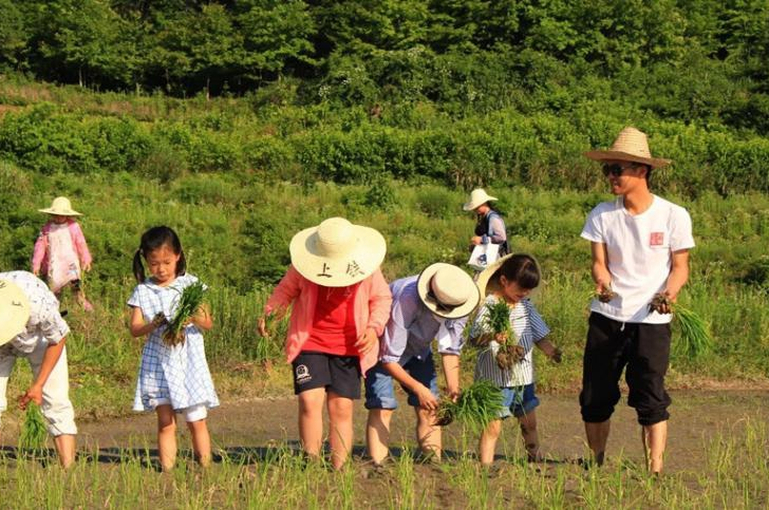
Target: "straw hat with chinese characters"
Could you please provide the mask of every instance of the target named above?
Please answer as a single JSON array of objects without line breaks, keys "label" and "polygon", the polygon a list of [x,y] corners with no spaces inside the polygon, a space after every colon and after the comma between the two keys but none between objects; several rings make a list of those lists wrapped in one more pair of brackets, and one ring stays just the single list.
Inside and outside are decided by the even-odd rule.
[{"label": "straw hat with chinese characters", "polygon": [[327,287],[344,287],[360,282],[376,271],[384,259],[386,251],[386,241],[376,229],[353,224],[344,218],[334,217],[325,220],[318,225],[301,231],[294,236],[290,243],[290,254],[292,264],[300,274],[312,282]]},{"label": "straw hat with chinese characters", "polygon": [[490,201],[494,201],[498,200],[496,197],[490,196],[487,194],[485,190],[481,188],[477,188],[472,191],[468,202],[463,205],[463,210],[467,211],[471,211],[486,203]]},{"label": "straw hat with chinese characters", "polygon": [[599,161],[627,161],[649,165],[653,168],[657,168],[665,166],[671,163],[671,160],[652,157],[650,151],[646,134],[639,130],[633,127],[625,127],[620,133],[609,150],[603,150],[589,151],[584,153],[585,156],[591,159]]},{"label": "straw hat with chinese characters", "polygon": [[29,319],[30,313],[30,304],[24,292],[14,283],[8,280],[0,279],[0,345],[4,345],[26,329],[26,325]]},{"label": "straw hat with chinese characters", "polygon": [[40,209],[39,212],[53,215],[62,216],[79,216],[82,214],[73,210],[69,199],[65,197],[58,197],[53,200],[51,207],[46,209]]},{"label": "straw hat with chinese characters", "polygon": [[423,270],[417,281],[417,288],[420,299],[433,314],[446,319],[457,319],[468,315],[473,312],[480,302],[480,294],[472,279],[465,271],[454,265],[443,263],[435,263]]}]

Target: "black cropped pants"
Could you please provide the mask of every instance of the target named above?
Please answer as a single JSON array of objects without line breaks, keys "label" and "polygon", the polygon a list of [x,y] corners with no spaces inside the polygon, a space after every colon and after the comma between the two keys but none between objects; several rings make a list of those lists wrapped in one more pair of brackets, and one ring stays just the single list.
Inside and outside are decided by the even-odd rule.
[{"label": "black cropped pants", "polygon": [[667,420],[669,416],[668,409],[671,399],[664,387],[664,379],[669,363],[671,333],[670,324],[621,323],[594,312],[590,314],[587,339],[583,360],[583,380],[580,403],[583,422],[597,423],[609,420],[620,397],[619,380],[626,367],[625,378],[629,388],[628,405],[635,408],[640,425],[650,425]]}]

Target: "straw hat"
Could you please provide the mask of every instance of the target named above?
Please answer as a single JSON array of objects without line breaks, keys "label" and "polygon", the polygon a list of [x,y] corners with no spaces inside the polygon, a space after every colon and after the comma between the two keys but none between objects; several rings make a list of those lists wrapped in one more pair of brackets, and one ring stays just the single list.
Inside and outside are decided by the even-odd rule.
[{"label": "straw hat", "polygon": [[30,313],[30,307],[28,299],[20,287],[8,280],[0,280],[0,345],[4,345],[25,330]]},{"label": "straw hat", "polygon": [[58,197],[53,200],[51,207],[46,209],[40,209],[39,212],[53,215],[64,216],[79,216],[82,214],[73,210],[69,199],[65,197]]},{"label": "straw hat", "polygon": [[[490,281],[493,276],[502,266],[506,261],[516,254],[514,253],[510,253],[491,264],[479,274],[476,280],[476,284],[480,292],[481,296],[486,296],[491,293],[502,291],[497,281]],[[540,268],[538,261],[530,255],[527,255],[533,259],[538,270]]]},{"label": "straw hat", "polygon": [[463,205],[463,210],[467,211],[471,211],[484,204],[490,201],[494,201],[499,200],[495,197],[489,196],[483,188],[477,188],[472,191],[468,202]]},{"label": "straw hat", "polygon": [[627,161],[649,165],[653,168],[663,167],[671,163],[671,160],[660,158],[653,158],[650,152],[646,134],[635,128],[631,127],[625,127],[620,133],[609,150],[588,151],[583,154],[590,159],[601,161],[613,160],[622,161]]},{"label": "straw hat", "polygon": [[302,230],[292,238],[289,249],[292,263],[299,273],[312,282],[327,287],[345,287],[361,281],[376,271],[382,262],[386,252],[386,242],[382,235],[374,229],[353,224],[344,218],[334,217],[325,220],[318,226]]},{"label": "straw hat", "polygon": [[417,281],[417,288],[420,299],[433,314],[448,319],[457,319],[469,315],[478,305],[480,301],[480,295],[471,277],[457,266],[444,263],[434,263],[422,271]]}]

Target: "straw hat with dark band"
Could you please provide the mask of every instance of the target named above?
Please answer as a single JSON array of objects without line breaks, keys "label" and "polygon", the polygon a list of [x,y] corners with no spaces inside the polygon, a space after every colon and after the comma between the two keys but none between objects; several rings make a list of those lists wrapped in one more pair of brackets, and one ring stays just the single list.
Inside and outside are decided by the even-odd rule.
[{"label": "straw hat with dark band", "polygon": [[[492,293],[501,291],[501,288],[497,279],[492,280],[492,278],[496,272],[500,269],[505,262],[516,254],[512,253],[498,259],[498,260],[491,264],[479,274],[477,279],[476,284],[480,292],[481,296],[486,296]],[[534,262],[539,272],[539,265],[538,261],[529,255]]]},{"label": "straw hat with dark band", "polygon": [[54,199],[50,208],[37,210],[40,212],[53,215],[64,216],[79,216],[82,214],[73,210],[69,199],[65,197],[58,197]]},{"label": "straw hat with dark band", "polygon": [[650,151],[646,134],[635,128],[631,127],[625,127],[620,133],[609,150],[588,151],[583,154],[591,159],[599,161],[627,161],[649,165],[653,168],[657,168],[665,166],[671,163],[671,160],[652,157]]},{"label": "straw hat with dark band", "polygon": [[292,264],[300,274],[312,282],[327,287],[345,287],[361,281],[375,272],[384,259],[386,251],[386,242],[382,235],[374,229],[353,224],[343,218],[336,217],[325,220],[318,226],[303,230],[295,235],[290,242],[290,252]]},{"label": "straw hat with dark band", "polygon": [[4,345],[25,330],[30,314],[30,307],[28,299],[20,287],[8,280],[0,280],[0,345]]},{"label": "straw hat with dark band", "polygon": [[420,299],[433,314],[446,319],[456,319],[464,317],[473,312],[480,302],[480,295],[471,277],[457,266],[444,263],[435,263],[423,270],[417,281],[417,288]]}]

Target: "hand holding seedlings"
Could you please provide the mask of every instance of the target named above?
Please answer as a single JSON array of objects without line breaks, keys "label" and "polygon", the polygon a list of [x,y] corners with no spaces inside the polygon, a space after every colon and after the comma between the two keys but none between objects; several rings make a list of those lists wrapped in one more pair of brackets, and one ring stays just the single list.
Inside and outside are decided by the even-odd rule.
[{"label": "hand holding seedlings", "polygon": [[466,425],[471,431],[478,433],[486,428],[490,422],[497,418],[503,404],[503,396],[501,390],[491,382],[486,380],[482,380],[474,383],[462,392],[458,399],[454,401],[449,398],[442,398],[436,413],[437,417],[435,425],[440,426],[448,425],[456,419]]},{"label": "hand holding seedlings", "polygon": [[198,281],[183,289],[175,314],[163,335],[163,340],[168,345],[173,346],[184,343],[185,335],[184,331],[190,319],[199,311],[203,302],[205,288],[202,282]]},{"label": "hand holding seedlings", "polygon": [[152,329],[156,329],[168,323],[167,319],[163,313],[159,311],[154,317],[151,322],[151,324],[155,327]]},{"label": "hand holding seedlings", "polygon": [[672,310],[671,306],[672,302],[670,298],[666,292],[656,293],[649,305],[649,311],[656,311],[661,314],[670,314]]},{"label": "hand holding seedlings", "polygon": [[552,353],[551,357],[552,361],[558,364],[560,364],[562,360],[562,351],[559,347],[555,347]]},{"label": "hand holding seedlings", "polygon": [[617,297],[617,293],[613,292],[610,288],[603,285],[599,285],[599,287],[596,292],[596,297],[599,301],[603,303],[607,303]]}]

